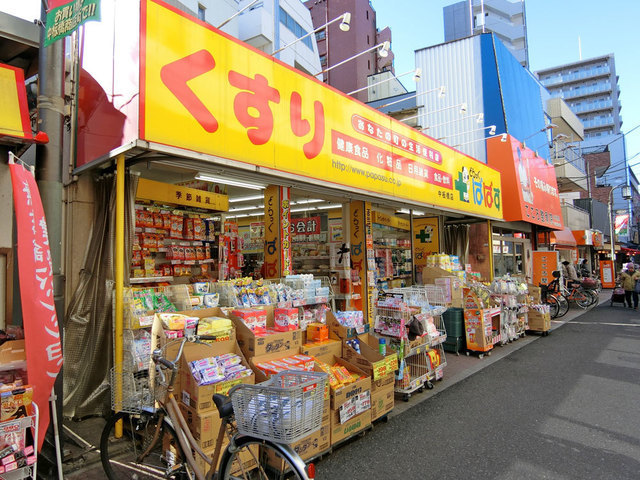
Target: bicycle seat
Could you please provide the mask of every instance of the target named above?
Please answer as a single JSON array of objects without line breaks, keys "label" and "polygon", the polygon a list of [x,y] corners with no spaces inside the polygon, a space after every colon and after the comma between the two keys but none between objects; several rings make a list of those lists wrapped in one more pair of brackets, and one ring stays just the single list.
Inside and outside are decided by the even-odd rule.
[{"label": "bicycle seat", "polygon": [[218,409],[220,418],[225,418],[231,416],[233,413],[233,406],[230,398],[224,395],[220,394],[213,394],[213,400],[215,404]]}]

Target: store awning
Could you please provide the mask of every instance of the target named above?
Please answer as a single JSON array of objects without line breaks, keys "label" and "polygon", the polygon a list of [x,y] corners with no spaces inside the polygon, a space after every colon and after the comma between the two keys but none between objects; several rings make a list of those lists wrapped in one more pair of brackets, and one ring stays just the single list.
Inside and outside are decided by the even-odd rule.
[{"label": "store awning", "polygon": [[620,252],[631,256],[636,255],[640,255],[640,250],[635,249],[626,247],[621,247],[620,250]]},{"label": "store awning", "polygon": [[576,241],[572,232],[569,228],[566,227],[562,230],[552,231],[550,235],[550,242],[556,246],[565,247],[576,247],[577,245]]}]

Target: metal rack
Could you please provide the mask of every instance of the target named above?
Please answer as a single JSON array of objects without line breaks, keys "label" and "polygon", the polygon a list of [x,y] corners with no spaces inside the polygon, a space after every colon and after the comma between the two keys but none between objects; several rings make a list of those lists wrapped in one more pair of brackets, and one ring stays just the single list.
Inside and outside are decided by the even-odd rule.
[{"label": "metal rack", "polygon": [[[39,409],[36,403],[32,401],[33,410],[33,414],[29,416],[0,423],[0,433],[7,432],[19,432],[26,443],[26,435],[27,429],[32,429],[34,445],[37,442],[38,436]],[[0,480],[13,480],[36,479],[37,475],[37,461],[30,465],[26,466],[7,472],[0,474]]]}]

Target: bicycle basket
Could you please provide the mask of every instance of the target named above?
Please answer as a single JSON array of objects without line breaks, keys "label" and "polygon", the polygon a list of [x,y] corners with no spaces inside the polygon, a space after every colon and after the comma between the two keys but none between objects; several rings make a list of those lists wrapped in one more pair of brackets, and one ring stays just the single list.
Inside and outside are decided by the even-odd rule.
[{"label": "bicycle basket", "polygon": [[588,290],[594,290],[598,288],[598,285],[596,280],[588,277],[583,279],[581,285],[583,289]]},{"label": "bicycle basket", "polygon": [[[111,368],[110,373],[111,395],[111,406],[114,411],[121,411],[134,414],[153,408],[154,404],[154,400],[153,393],[149,385],[149,375],[147,370],[137,371],[131,371],[131,369],[116,366]],[[121,390],[118,388],[121,384]]]},{"label": "bicycle basket", "polygon": [[327,375],[320,372],[286,371],[275,375],[265,382],[254,385],[239,385],[230,391],[238,431],[242,434],[280,443],[291,444],[318,430],[321,426],[323,411],[325,386]]}]

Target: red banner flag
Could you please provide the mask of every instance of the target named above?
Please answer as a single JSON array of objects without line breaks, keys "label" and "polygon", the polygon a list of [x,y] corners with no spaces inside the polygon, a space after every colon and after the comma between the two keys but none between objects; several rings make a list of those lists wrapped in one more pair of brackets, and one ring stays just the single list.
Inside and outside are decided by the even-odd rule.
[{"label": "red banner flag", "polygon": [[54,300],[51,257],[46,223],[39,191],[32,172],[20,165],[13,162],[11,154],[9,163],[13,190],[18,242],[17,253],[27,365],[28,380],[34,391],[33,399],[39,408],[38,451],[42,445],[49,422],[49,400],[55,380],[63,362],[62,350]]}]

